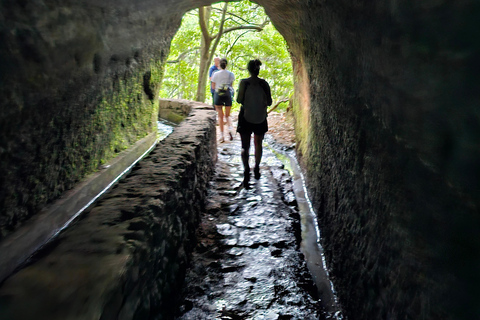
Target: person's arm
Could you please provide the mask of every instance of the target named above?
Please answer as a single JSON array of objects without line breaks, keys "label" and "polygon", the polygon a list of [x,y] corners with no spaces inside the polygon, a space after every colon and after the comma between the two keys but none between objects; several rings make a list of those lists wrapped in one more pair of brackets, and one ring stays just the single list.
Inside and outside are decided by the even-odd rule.
[{"label": "person's arm", "polygon": [[210,82],[212,80],[213,66],[209,68],[209,76]]},{"label": "person's arm", "polygon": [[230,89],[233,95],[234,91],[233,85],[234,83],[235,77],[233,73],[231,71],[229,76],[230,84]]},{"label": "person's arm", "polygon": [[211,88],[214,89],[215,89],[216,85],[215,87],[216,82],[215,84],[215,78],[216,72],[211,78]]},{"label": "person's arm", "polygon": [[269,84],[264,79],[264,85],[265,85],[264,89],[267,97],[267,106],[271,106],[272,104],[271,90]]},{"label": "person's arm", "polygon": [[243,105],[244,100],[245,88],[245,81],[243,80],[241,80],[239,86],[237,96],[237,101],[238,103]]}]

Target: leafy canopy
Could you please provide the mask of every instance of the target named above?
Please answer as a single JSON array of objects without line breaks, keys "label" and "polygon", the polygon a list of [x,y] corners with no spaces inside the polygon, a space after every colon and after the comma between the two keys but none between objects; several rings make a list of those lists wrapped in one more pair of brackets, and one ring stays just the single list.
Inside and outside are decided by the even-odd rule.
[{"label": "leafy canopy", "polygon": [[[216,50],[216,56],[225,57],[229,62],[228,69],[234,73],[236,77],[234,87],[238,86],[239,80],[249,76],[246,67],[249,60],[258,59],[262,61],[261,77],[267,80],[271,87],[274,102],[291,96],[293,91],[292,66],[290,56],[284,39],[270,22],[260,31],[249,29],[242,29],[224,33]],[[201,32],[198,21],[198,8],[185,14],[183,18],[181,27],[172,41],[169,58],[165,68],[164,78],[159,97],[194,100],[198,81],[198,74],[200,58]],[[224,29],[240,26],[257,26],[269,19],[262,7],[249,1],[229,3]],[[223,3],[212,5],[209,27],[211,35],[217,33],[220,22]],[[207,86],[211,85],[208,80]],[[211,102],[209,97],[207,103]],[[283,108],[287,107],[283,103]]]}]

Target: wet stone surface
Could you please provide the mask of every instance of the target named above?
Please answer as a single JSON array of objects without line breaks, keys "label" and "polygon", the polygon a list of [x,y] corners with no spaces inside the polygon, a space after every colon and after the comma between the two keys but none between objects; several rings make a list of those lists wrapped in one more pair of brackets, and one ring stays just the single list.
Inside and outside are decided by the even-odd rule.
[{"label": "wet stone surface", "polygon": [[261,179],[255,180],[252,175],[249,189],[242,188],[243,170],[240,158],[240,142],[236,136],[235,140],[218,145],[218,160],[213,181],[210,186],[206,209],[197,232],[197,245],[194,251],[192,261],[186,277],[182,298],[176,319],[186,320],[217,319],[253,319],[257,320],[296,319],[322,319],[319,303],[314,297],[316,290],[304,262],[302,254],[298,250],[300,230],[297,211],[291,198],[291,178],[280,162],[268,148],[264,148],[264,155],[261,167]]}]

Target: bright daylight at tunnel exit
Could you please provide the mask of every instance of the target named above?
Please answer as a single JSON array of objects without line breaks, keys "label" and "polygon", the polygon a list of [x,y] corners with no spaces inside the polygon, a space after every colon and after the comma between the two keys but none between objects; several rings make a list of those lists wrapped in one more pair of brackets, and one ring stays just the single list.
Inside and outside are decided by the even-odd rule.
[{"label": "bright daylight at tunnel exit", "polygon": [[97,2],[82,0],[66,3],[11,1],[0,2],[0,195],[0,319],[124,319],[323,320],[480,319],[479,297],[480,228],[480,103],[479,26],[480,6],[475,1],[418,3],[411,1],[239,1],[231,2],[146,0]]}]

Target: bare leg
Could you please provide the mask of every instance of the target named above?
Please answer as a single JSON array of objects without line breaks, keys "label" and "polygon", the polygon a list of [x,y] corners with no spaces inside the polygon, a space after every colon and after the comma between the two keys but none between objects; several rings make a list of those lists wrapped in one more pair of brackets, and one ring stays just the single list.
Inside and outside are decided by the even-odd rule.
[{"label": "bare leg", "polygon": [[224,117],[223,110],[222,106],[216,105],[215,107],[218,114],[219,125],[221,133],[220,142],[224,142]]},{"label": "bare leg", "polygon": [[249,156],[251,134],[241,133],[242,150],[241,153],[242,162],[244,167],[244,185],[248,185],[248,182],[250,177]]},{"label": "bare leg", "polygon": [[264,136],[264,134],[260,135],[255,134],[254,136],[255,154],[255,163],[254,174],[256,179],[260,179],[260,171],[259,167],[261,160],[263,152],[263,148],[262,143]]},{"label": "bare leg", "polygon": [[228,117],[230,116],[231,106],[225,106],[225,117],[229,118]]},{"label": "bare leg", "polygon": [[231,131],[233,130],[230,115],[231,106],[225,106],[225,115],[227,122],[227,130],[229,134],[230,138],[230,140],[233,140],[233,136]]}]

